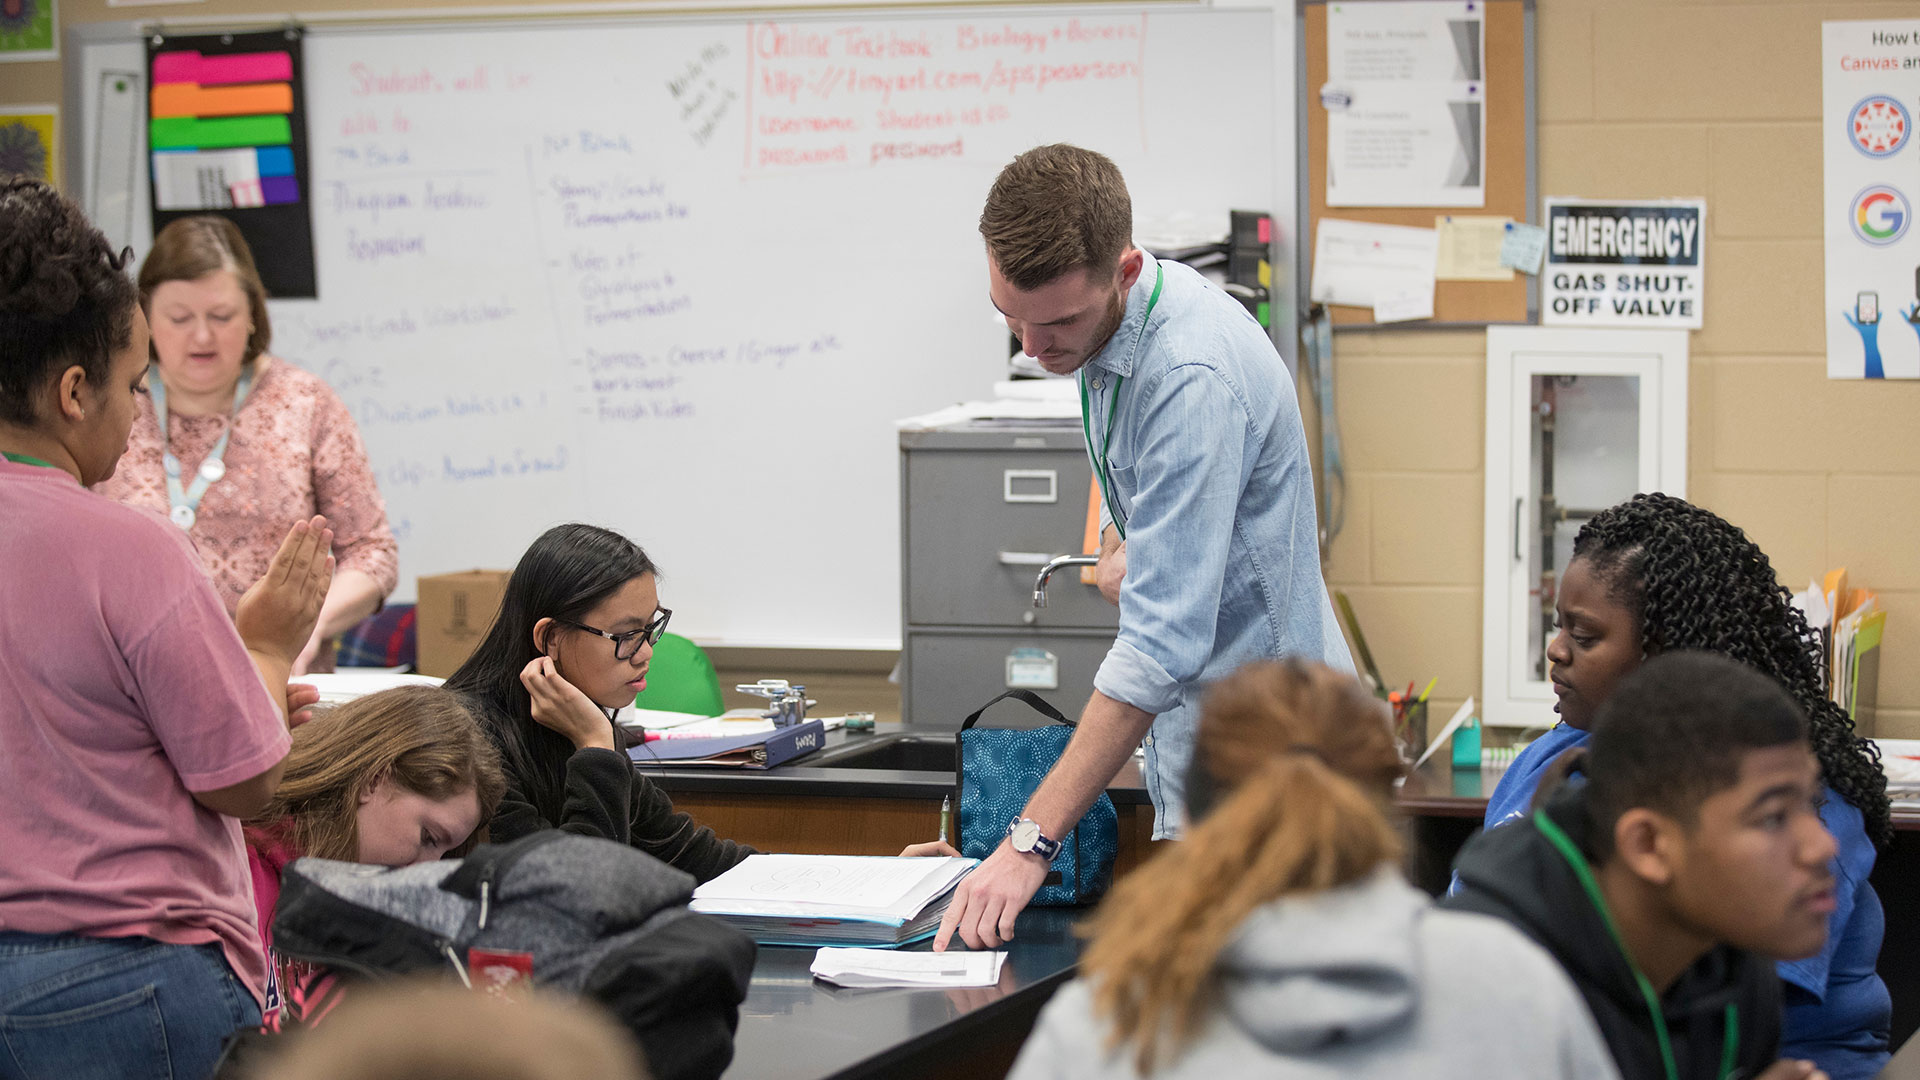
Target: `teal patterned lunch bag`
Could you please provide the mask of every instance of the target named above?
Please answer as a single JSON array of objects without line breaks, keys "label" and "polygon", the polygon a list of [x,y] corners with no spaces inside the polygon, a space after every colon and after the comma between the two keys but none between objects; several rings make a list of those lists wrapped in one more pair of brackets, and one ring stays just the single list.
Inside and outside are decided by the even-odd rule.
[{"label": "teal patterned lunch bag", "polygon": [[[959,840],[963,855],[984,860],[997,848],[1049,771],[1060,760],[1076,726],[1051,705],[1031,691],[1016,689],[1001,693],[966,718],[958,734]],[[1068,906],[1089,903],[1101,896],[1111,884],[1118,843],[1117,813],[1110,797],[1103,791],[1081,821],[1060,841],[1061,847],[1031,904],[1037,906]],[[1031,730],[974,726],[989,707],[1007,698],[1018,698],[1054,722]]]}]

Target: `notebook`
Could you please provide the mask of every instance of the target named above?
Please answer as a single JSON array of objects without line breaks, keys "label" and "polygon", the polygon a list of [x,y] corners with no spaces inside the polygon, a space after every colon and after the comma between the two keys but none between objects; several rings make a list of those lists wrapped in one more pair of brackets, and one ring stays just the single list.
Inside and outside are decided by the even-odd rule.
[{"label": "notebook", "polygon": [[721,919],[763,944],[893,947],[931,936],[937,929],[954,886],[979,860],[953,857],[915,858],[875,856],[756,854],[695,889],[691,910]]}]

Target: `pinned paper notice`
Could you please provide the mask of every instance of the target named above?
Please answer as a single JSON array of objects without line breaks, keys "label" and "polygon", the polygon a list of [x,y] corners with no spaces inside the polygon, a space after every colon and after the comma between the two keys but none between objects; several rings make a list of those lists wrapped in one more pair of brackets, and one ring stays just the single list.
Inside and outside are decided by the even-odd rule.
[{"label": "pinned paper notice", "polygon": [[1434,281],[1429,279],[1422,284],[1397,285],[1391,288],[1376,291],[1373,306],[1375,323],[1388,323],[1430,318],[1434,315]]},{"label": "pinned paper notice", "polygon": [[1510,218],[1494,216],[1464,216],[1444,215],[1436,218],[1438,237],[1438,252],[1435,276],[1437,280],[1478,281],[1512,281],[1514,272],[1500,260]]},{"label": "pinned paper notice", "polygon": [[1539,273],[1546,247],[1547,231],[1544,227],[1516,222],[1510,222],[1505,225],[1499,256],[1500,265],[1532,275]]},{"label": "pinned paper notice", "polygon": [[1407,302],[1402,294],[1425,290],[1430,314],[1438,236],[1434,229],[1387,225],[1324,217],[1317,224],[1309,298],[1318,303],[1367,307],[1377,307],[1379,297],[1391,295],[1388,307]]}]

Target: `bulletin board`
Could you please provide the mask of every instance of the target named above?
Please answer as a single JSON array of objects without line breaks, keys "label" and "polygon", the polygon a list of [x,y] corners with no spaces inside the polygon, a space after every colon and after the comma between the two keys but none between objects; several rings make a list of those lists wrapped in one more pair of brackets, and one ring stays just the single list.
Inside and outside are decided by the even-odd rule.
[{"label": "bulletin board", "polygon": [[[1301,0],[1299,104],[1301,223],[1298,276],[1301,310],[1306,310],[1316,223],[1324,216],[1384,224],[1434,228],[1436,216],[1447,214],[1505,216],[1519,222],[1538,223],[1535,130],[1534,0],[1486,0],[1484,26],[1486,103],[1485,118],[1485,206],[1474,209],[1451,207],[1327,207],[1328,113],[1319,95],[1328,78],[1328,0]],[[1436,281],[1433,319],[1390,324],[1394,329],[1538,322],[1538,278],[1516,272],[1512,281]],[[1375,328],[1369,307],[1328,306],[1335,328]]]}]

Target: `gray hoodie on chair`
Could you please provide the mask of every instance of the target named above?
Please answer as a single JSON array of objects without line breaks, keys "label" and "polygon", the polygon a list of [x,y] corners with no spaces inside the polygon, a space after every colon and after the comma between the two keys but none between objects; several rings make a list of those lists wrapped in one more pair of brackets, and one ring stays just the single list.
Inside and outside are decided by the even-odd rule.
[{"label": "gray hoodie on chair", "polygon": [[[1284,898],[1256,910],[1218,958],[1219,1003],[1194,1040],[1153,1076],[1209,1080],[1246,1076],[1281,1078],[1524,1078],[1528,1080],[1618,1080],[1618,1074],[1583,1002],[1548,953],[1498,920],[1439,910],[1388,867],[1363,882],[1314,895]],[[1089,986],[1076,978],[1048,1004],[1010,1074],[1010,1080],[1137,1077],[1132,1043],[1110,1048],[1111,1023],[1094,1017]]]}]

